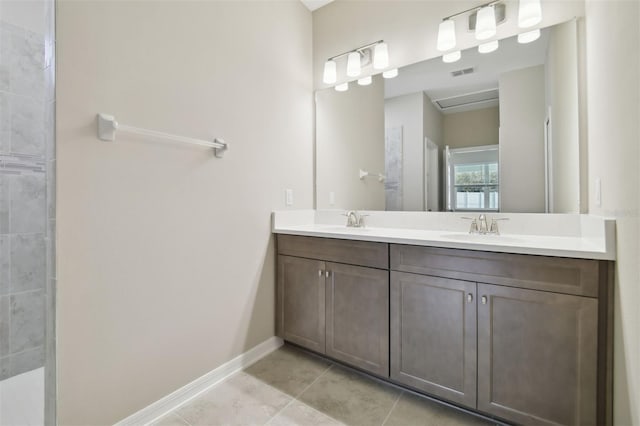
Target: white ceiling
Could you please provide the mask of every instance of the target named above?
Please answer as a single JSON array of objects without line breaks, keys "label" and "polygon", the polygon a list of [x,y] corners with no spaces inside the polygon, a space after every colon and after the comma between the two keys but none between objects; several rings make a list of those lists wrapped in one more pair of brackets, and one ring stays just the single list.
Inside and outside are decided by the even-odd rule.
[{"label": "white ceiling", "polygon": [[[548,30],[542,30],[541,37],[534,42],[527,44],[519,44],[516,37],[500,40],[500,45],[497,51],[487,54],[479,54],[476,47],[462,51],[462,58],[457,62],[448,64],[444,63],[440,57],[403,67],[399,71],[399,76],[393,79],[385,80],[385,98],[387,98],[424,91],[432,101],[439,99],[447,98],[497,88],[499,75],[505,72],[528,67],[545,63],[548,40]],[[473,73],[455,77],[450,74],[454,71],[465,69],[471,67],[475,68]]]},{"label": "white ceiling", "polygon": [[319,8],[324,6],[329,3],[330,3],[335,0],[301,0],[302,3],[311,11],[313,11]]}]

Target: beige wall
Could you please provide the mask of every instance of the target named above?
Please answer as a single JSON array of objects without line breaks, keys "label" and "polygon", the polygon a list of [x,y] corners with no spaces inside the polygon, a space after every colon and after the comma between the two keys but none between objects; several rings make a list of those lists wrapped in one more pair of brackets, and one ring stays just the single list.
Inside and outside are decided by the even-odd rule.
[{"label": "beige wall", "polygon": [[[316,92],[316,187],[317,199],[316,204],[318,209],[337,208],[342,209],[385,210],[384,183],[373,177],[359,178],[359,169],[374,173],[384,173],[385,166],[384,159],[384,81],[378,75],[368,87],[351,84],[348,92],[338,92],[331,88]],[[329,195],[332,191],[335,195],[335,203],[331,206]]]},{"label": "beige wall", "polygon": [[552,185],[553,191],[552,208],[551,213],[578,213],[580,209],[580,157],[579,124],[578,65],[577,24],[575,20],[551,27],[546,62],[546,84],[547,110],[550,114],[551,124]]},{"label": "beige wall", "polygon": [[443,122],[444,126],[444,145],[448,145],[451,149],[467,147],[498,144],[499,140],[499,125],[500,119],[498,107],[490,107],[481,109],[450,114],[445,114]]},{"label": "beige wall", "polygon": [[[313,124],[311,14],[300,2],[58,1],[57,153],[58,157],[58,395],[60,425],[111,425],[274,335],[274,256],[270,225],[270,210],[284,208],[284,188],[292,188],[295,196],[295,208],[313,208]],[[121,133],[113,144],[96,140],[96,112],[113,113],[122,123],[199,138],[224,137],[231,145],[224,159],[215,159],[210,149],[153,142]]]},{"label": "beige wall", "polygon": [[[640,425],[640,256],[640,174],[639,170],[640,158],[640,85],[638,77],[640,73],[639,58],[640,32],[638,24],[640,17],[640,8],[638,1],[588,1],[586,11],[587,59],[589,178],[589,212],[616,218],[617,238],[617,250],[614,325],[614,425]],[[596,181],[599,177],[602,183],[602,203],[598,205],[595,198]]]},{"label": "beige wall", "polygon": [[[367,1],[337,0],[313,12],[313,67],[315,88],[326,87],[322,82],[323,63],[330,57],[383,38],[389,44],[390,66],[399,67],[439,56],[436,46],[438,26],[443,17],[486,3],[484,0],[425,0],[421,1],[409,0],[385,0]],[[540,26],[544,27],[567,21],[576,16],[584,16],[584,2],[579,0],[562,1],[556,0],[542,0],[543,21]],[[507,0],[507,21],[498,27],[498,38],[505,38],[521,32],[517,25],[517,0]],[[478,45],[473,33],[463,29],[464,17],[459,19],[457,34],[458,44],[462,49]],[[343,81],[345,63],[339,62],[339,78]]]},{"label": "beige wall", "polygon": [[428,138],[440,147],[444,146],[444,116],[439,109],[436,108],[431,101],[428,96],[424,95],[422,96],[423,102],[423,128],[424,136]]},{"label": "beige wall", "polygon": [[[527,212],[532,213],[545,211],[544,144],[544,135],[543,130],[545,97],[544,66],[541,65],[504,73],[499,77],[500,109],[500,183],[500,209],[505,212]],[[527,98],[527,103],[521,100]]]}]

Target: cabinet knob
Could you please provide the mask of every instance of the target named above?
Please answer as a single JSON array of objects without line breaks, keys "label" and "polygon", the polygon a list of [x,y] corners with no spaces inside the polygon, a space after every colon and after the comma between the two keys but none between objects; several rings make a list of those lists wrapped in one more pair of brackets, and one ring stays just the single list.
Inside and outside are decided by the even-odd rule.
[{"label": "cabinet knob", "polygon": [[323,270],[319,269],[318,272],[318,276],[321,277],[323,276]]},{"label": "cabinet knob", "polygon": [[482,304],[487,304],[487,298],[486,296],[482,296],[481,300]]},{"label": "cabinet knob", "polygon": [[473,296],[470,292],[467,296],[467,302],[470,303],[473,301]]},{"label": "cabinet knob", "polygon": [[331,272],[329,271],[325,271],[325,277],[328,278],[330,277]]}]

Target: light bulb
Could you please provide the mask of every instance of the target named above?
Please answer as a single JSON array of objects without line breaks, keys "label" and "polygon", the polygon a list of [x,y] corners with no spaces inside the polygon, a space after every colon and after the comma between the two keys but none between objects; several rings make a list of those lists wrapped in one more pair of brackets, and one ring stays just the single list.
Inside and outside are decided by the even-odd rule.
[{"label": "light bulb", "polygon": [[493,5],[489,5],[491,6],[484,7],[477,12],[476,26],[475,33],[476,39],[480,40],[484,40],[488,39],[492,37],[496,34],[496,28],[495,9]]},{"label": "light bulb", "polygon": [[458,61],[461,57],[461,51],[456,51],[445,54],[442,58],[444,63],[452,63]]},{"label": "light bulb", "polygon": [[339,92],[344,92],[348,90],[349,86],[348,82],[346,82],[335,86],[335,90]]},{"label": "light bulb", "polygon": [[499,45],[498,39],[490,42],[478,45],[478,49],[479,53],[489,53],[494,51],[498,49]]},{"label": "light bulb", "polygon": [[364,86],[369,85],[372,83],[372,78],[371,76],[367,76],[357,80],[358,85]]},{"label": "light bulb", "polygon": [[336,62],[333,60],[327,60],[324,65],[323,82],[326,84],[331,84],[335,83],[337,79],[336,66]]},{"label": "light bulb", "polygon": [[542,16],[540,0],[520,0],[519,4],[518,21],[518,26],[521,28],[526,28],[531,27],[541,22]]},{"label": "light bulb", "polygon": [[361,72],[361,68],[360,53],[358,52],[351,52],[348,56],[347,65],[347,69],[346,74],[350,77],[355,77],[359,76]]},{"label": "light bulb", "polygon": [[382,42],[377,44],[374,49],[374,53],[373,66],[374,69],[382,69],[387,68],[389,64],[388,47],[386,43]]},{"label": "light bulb", "polygon": [[535,30],[519,34],[517,38],[518,42],[519,43],[524,44],[532,42],[536,40],[540,37],[540,28]]},{"label": "light bulb", "polygon": [[456,44],[455,24],[453,20],[448,19],[440,23],[438,32],[437,43],[437,49],[440,51],[445,51],[454,48]]},{"label": "light bulb", "polygon": [[394,69],[388,70],[383,72],[383,78],[388,79],[398,76],[398,69],[396,68]]}]

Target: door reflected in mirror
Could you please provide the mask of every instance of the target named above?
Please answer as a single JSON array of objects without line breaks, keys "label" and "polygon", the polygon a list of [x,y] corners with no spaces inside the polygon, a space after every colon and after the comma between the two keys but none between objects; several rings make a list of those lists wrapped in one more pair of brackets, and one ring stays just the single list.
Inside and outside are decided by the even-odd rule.
[{"label": "door reflected in mirror", "polygon": [[[578,112],[577,24],[574,20],[542,30],[540,39],[527,44],[519,44],[516,37],[500,40],[498,50],[482,54],[475,48],[463,51],[461,60],[445,64],[440,57],[400,68],[397,78],[385,79],[377,74],[369,86],[350,85],[348,92],[338,92],[333,89],[319,90],[316,97],[316,203],[318,209],[342,209],[432,211],[482,211],[574,213],[580,211],[580,152]],[[359,170],[370,171],[370,176],[360,177]],[[384,179],[373,178],[383,174]]]}]

